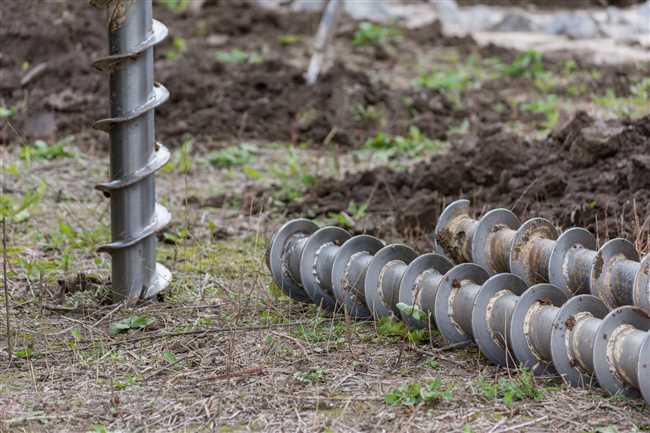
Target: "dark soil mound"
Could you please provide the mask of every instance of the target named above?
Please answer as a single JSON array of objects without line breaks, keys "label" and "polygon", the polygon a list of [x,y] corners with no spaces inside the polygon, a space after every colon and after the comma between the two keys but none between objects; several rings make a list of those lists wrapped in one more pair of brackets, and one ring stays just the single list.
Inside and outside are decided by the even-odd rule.
[{"label": "dark soil mound", "polygon": [[[153,15],[169,27],[170,37],[156,49],[156,80],[162,82],[171,92],[171,100],[157,110],[157,133],[167,145],[175,146],[186,133],[205,140],[254,139],[320,143],[332,132],[338,145],[359,144],[378,130],[380,125],[358,120],[354,110],[371,105],[391,119],[390,126],[381,125],[383,131],[404,134],[413,123],[430,137],[443,139],[454,114],[446,98],[437,92],[427,92],[413,95],[392,90],[384,83],[371,82],[366,73],[354,72],[339,64],[327,71],[316,86],[307,86],[302,78],[304,70],[291,65],[288,57],[297,53],[284,49],[277,38],[288,33],[308,38],[314,34],[319,20],[318,13],[279,13],[258,8],[251,2],[208,1],[199,14],[173,12],[157,4]],[[12,122],[22,139],[57,138],[89,129],[94,121],[107,115],[108,79],[92,67],[92,61],[106,53],[105,12],[92,8],[85,2],[54,3],[45,9],[37,0],[9,2],[3,10],[4,25],[0,31],[6,49],[0,54],[0,104],[18,109]],[[259,52],[265,60],[261,63],[225,64],[215,58],[216,51],[228,51],[235,48],[247,52]],[[474,44],[470,39],[444,39],[438,25],[411,33],[415,39],[426,36],[432,44]],[[174,59],[169,58],[176,36],[185,41],[185,50]],[[404,97],[428,101],[414,108],[403,105]],[[0,136],[0,142],[16,141],[14,134],[6,130]],[[25,82],[24,78],[37,68],[41,71]],[[298,54],[304,57],[307,43]],[[55,25],[43,26],[44,21]]]},{"label": "dark soil mound", "polygon": [[450,152],[418,165],[408,173],[382,169],[348,176],[344,181],[324,181],[309,192],[301,206],[301,214],[313,217],[346,210],[351,202],[370,204],[367,230],[381,234],[397,231],[401,234],[417,230],[431,231],[438,214],[447,203],[463,196],[469,198],[477,212],[496,207],[510,207],[523,218],[539,216],[548,218],[561,227],[582,226],[598,233],[601,239],[617,236],[632,238],[638,232],[643,221],[637,221],[637,215],[647,215],[650,210],[649,190],[650,186],[650,117],[628,122],[597,120],[580,111],[572,120],[560,127],[546,140],[526,141],[497,127],[479,130],[474,140],[465,140],[464,146],[453,148]]},{"label": "dark soil mound", "polygon": [[[181,141],[184,134],[191,134],[202,142],[257,139],[320,145],[329,136],[339,145],[358,146],[379,131],[404,135],[413,124],[432,139],[446,140],[447,131],[468,116],[472,123],[520,121],[510,108],[499,112],[492,107],[509,105],[501,95],[504,83],[498,81],[464,95],[464,108],[457,111],[444,95],[435,91],[395,90],[387,83],[373,81],[367,71],[352,71],[343,58],[323,75],[317,86],[307,86],[302,78],[304,67],[293,66],[305,62],[310,52],[308,41],[318,26],[319,13],[279,13],[255,7],[253,2],[212,0],[205,3],[200,13],[174,12],[155,2],[154,15],[169,27],[170,37],[156,49],[156,78],[171,91],[171,100],[157,110],[157,133],[160,140],[172,148]],[[92,67],[92,61],[106,53],[105,12],[90,7],[87,2],[54,2],[45,7],[38,0],[10,1],[2,10],[4,18],[0,33],[4,48],[0,55],[0,105],[17,109],[11,120],[17,134],[10,128],[0,129],[0,143],[28,141],[38,137],[57,139],[89,129],[93,122],[108,115],[108,79]],[[478,52],[482,57],[497,56],[506,62],[512,61],[517,52],[492,46],[480,47],[470,38],[444,37],[437,22],[423,28],[405,31],[405,37],[423,47],[454,46],[464,57]],[[597,92],[611,87],[623,96],[633,76],[624,68],[603,68],[601,78],[588,83]],[[215,59],[216,51],[258,52],[264,61],[260,63],[226,64]],[[378,68],[403,60],[401,55],[379,59],[371,50],[358,55],[370,55]],[[302,44],[287,49],[278,39],[289,33],[303,38]],[[354,23],[344,22],[337,37],[351,42]],[[370,121],[358,112],[369,107],[381,114],[384,122]],[[183,52],[174,54],[175,42],[186,47]],[[545,60],[545,65],[553,69],[553,64]],[[518,85],[516,80],[507,86]]]}]

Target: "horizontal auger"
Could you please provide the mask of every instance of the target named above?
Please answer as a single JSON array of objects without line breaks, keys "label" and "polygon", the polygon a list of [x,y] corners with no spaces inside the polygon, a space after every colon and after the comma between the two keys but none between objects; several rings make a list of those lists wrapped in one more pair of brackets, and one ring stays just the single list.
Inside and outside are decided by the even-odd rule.
[{"label": "horizontal auger", "polygon": [[625,239],[611,239],[598,250],[595,237],[588,231],[582,228],[572,228],[559,235],[556,228],[546,219],[534,218],[520,224],[516,216],[506,209],[493,209],[477,220],[469,216],[469,201],[459,200],[450,204],[442,213],[435,228],[437,251],[448,256],[458,263],[473,262],[482,266],[488,273],[511,272],[520,277],[529,285],[548,282],[575,295],[589,293],[601,299],[610,309],[625,305],[636,305],[650,312],[650,259],[646,258],[641,262],[633,244]]},{"label": "horizontal auger", "polygon": [[[418,256],[411,248],[400,244],[386,245],[372,236],[352,236],[345,230],[335,227],[319,227],[307,220],[298,218],[283,225],[273,236],[266,259],[274,280],[290,297],[303,302],[312,302],[331,311],[341,308],[357,319],[400,317],[410,326],[416,328],[437,328],[446,341],[453,344],[475,341],[481,352],[497,366],[524,366],[536,375],[558,373],[573,386],[586,386],[598,381],[609,394],[637,395],[639,391],[650,404],[650,316],[640,307],[624,306],[610,312],[605,302],[594,295],[576,295],[569,288],[540,283],[530,286],[525,279],[512,273],[498,273],[493,275],[475,263],[462,263],[455,266],[442,255],[429,253]],[[585,254],[581,247],[570,252],[566,263],[586,262],[585,256],[595,258],[599,253]],[[461,222],[475,234],[477,223],[468,218]],[[647,286],[648,261],[644,260],[641,269]],[[587,239],[582,232],[576,237],[564,236],[568,240]],[[457,236],[465,249],[468,237]],[[557,250],[560,239],[551,246],[552,253]],[[514,240],[518,236],[507,234],[504,238]],[[425,315],[408,314],[417,311]],[[399,303],[407,307],[398,308]]]},{"label": "horizontal auger", "polygon": [[[397,244],[384,246],[378,239],[367,235],[353,236],[337,227],[319,228],[308,220],[298,219],[284,224],[273,237],[267,259],[275,282],[292,298],[305,302],[309,300],[329,310],[343,309],[357,319],[400,317],[412,328],[437,328],[449,344],[475,341],[481,351],[490,361],[499,366],[524,366],[536,375],[558,373],[574,386],[585,386],[594,382],[594,376],[610,394],[636,395],[639,389],[646,400],[650,404],[650,318],[640,307],[624,306],[610,312],[604,301],[593,295],[576,295],[571,290],[546,283],[531,285],[523,278],[512,273],[491,274],[476,263],[462,263],[455,266],[442,255],[429,253],[418,256],[411,248]],[[642,266],[646,280],[648,264]],[[475,223],[465,220],[466,228]],[[424,315],[409,314],[420,310]]]}]

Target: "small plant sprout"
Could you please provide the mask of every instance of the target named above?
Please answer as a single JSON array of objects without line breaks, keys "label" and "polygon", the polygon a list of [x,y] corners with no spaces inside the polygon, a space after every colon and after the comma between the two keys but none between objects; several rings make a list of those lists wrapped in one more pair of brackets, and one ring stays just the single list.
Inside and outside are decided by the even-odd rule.
[{"label": "small plant sprout", "polygon": [[191,154],[194,141],[193,137],[187,136],[184,139],[179,150],[175,151],[169,163],[164,168],[164,172],[169,173],[173,172],[185,175],[191,173],[194,163]]},{"label": "small plant sprout", "polygon": [[0,119],[6,119],[11,118],[15,116],[17,111],[15,107],[12,107],[0,106]]},{"label": "small plant sprout", "polygon": [[359,25],[353,37],[352,43],[357,46],[378,46],[382,45],[390,40],[400,36],[400,32],[394,28],[380,25],[369,22],[361,22]]},{"label": "small plant sprout", "polygon": [[393,406],[404,406],[411,407],[423,404],[432,406],[444,401],[449,401],[453,399],[453,389],[445,387],[440,379],[437,378],[426,384],[413,383],[409,384],[403,384],[387,393],[384,397],[386,403]]},{"label": "small plant sprout", "polygon": [[400,302],[396,306],[400,311],[402,313],[409,317],[410,317],[416,320],[421,321],[427,320],[427,314],[423,311],[416,305],[410,305]]},{"label": "small plant sprout", "polygon": [[541,114],[545,115],[545,120],[538,127],[543,130],[551,130],[556,126],[559,119],[558,103],[556,95],[548,95],[546,98],[531,102],[526,102],[521,104],[520,107],[523,112],[529,112]]},{"label": "small plant sprout", "polygon": [[20,158],[24,160],[28,163],[35,160],[49,160],[61,158],[74,157],[75,153],[68,149],[74,140],[73,137],[67,137],[50,146],[49,144],[42,140],[37,140],[30,146],[22,146],[20,153]]},{"label": "small plant sprout", "polygon": [[256,52],[245,52],[239,49],[233,49],[229,51],[218,51],[215,55],[216,60],[222,63],[231,64],[242,64],[240,63],[258,64],[264,62],[260,54]]},{"label": "small plant sprout", "polygon": [[543,396],[542,391],[535,382],[535,378],[531,372],[525,369],[521,369],[517,375],[511,378],[500,378],[496,383],[487,381],[482,379],[479,382],[479,387],[484,397],[490,400],[494,400],[501,399],[506,406],[511,407],[514,401],[529,399],[532,400],[538,400]]},{"label": "small plant sprout", "polygon": [[237,146],[232,146],[209,154],[207,158],[210,164],[215,167],[222,168],[241,166],[251,163],[258,149],[255,145],[244,143]]},{"label": "small plant sprout", "polygon": [[297,372],[292,376],[298,381],[304,383],[314,383],[323,382],[325,373],[323,369],[313,369],[306,372]]},{"label": "small plant sprout", "polygon": [[404,322],[398,321],[391,317],[383,317],[378,321],[377,332],[381,337],[402,339],[414,344],[423,343],[429,341],[429,335],[427,331],[423,329],[408,329]]},{"label": "small plant sprout", "polygon": [[293,34],[285,34],[278,37],[278,42],[282,45],[286,46],[293,45],[300,43],[302,40],[301,36]]},{"label": "small plant sprout", "polygon": [[382,119],[383,115],[382,111],[372,105],[363,105],[359,104],[354,107],[353,111],[353,115],[355,120],[362,123],[366,123],[370,124],[379,122]]},{"label": "small plant sprout", "polygon": [[168,9],[175,13],[181,13],[187,10],[188,7],[191,0],[161,0],[161,3]]},{"label": "small plant sprout", "polygon": [[523,76],[534,79],[548,73],[548,72],[544,67],[542,54],[535,50],[528,50],[518,55],[512,63],[504,67],[503,72],[506,76],[516,77]]},{"label": "small plant sprout", "polygon": [[410,126],[408,136],[391,136],[383,132],[379,132],[375,136],[368,139],[363,147],[377,151],[386,158],[403,156],[412,157],[420,156],[426,152],[437,152],[441,147],[441,143],[430,139],[425,135],[416,126]]},{"label": "small plant sprout", "polygon": [[115,336],[121,333],[126,332],[130,330],[140,330],[145,329],[154,323],[155,319],[146,317],[145,315],[134,315],[127,318],[111,323],[110,328],[110,335]]},{"label": "small plant sprout", "polygon": [[175,36],[172,41],[172,46],[164,52],[164,55],[167,60],[172,61],[177,60],[187,49],[187,44],[185,39],[179,36]]},{"label": "small plant sprout", "polygon": [[37,188],[24,194],[21,198],[15,198],[7,194],[0,195],[0,216],[1,218],[13,223],[21,223],[27,221],[31,216],[30,211],[40,203],[44,195],[46,187],[45,182],[41,181]]}]

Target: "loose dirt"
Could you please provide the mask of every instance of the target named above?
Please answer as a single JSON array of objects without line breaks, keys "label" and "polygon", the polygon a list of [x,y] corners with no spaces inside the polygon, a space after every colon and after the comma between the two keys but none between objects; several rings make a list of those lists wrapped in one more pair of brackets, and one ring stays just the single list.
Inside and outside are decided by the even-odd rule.
[{"label": "loose dirt", "polygon": [[[327,141],[346,147],[357,147],[379,131],[404,135],[413,124],[431,138],[445,140],[447,130],[472,113],[484,113],[486,120],[510,121],[518,118],[509,110],[497,114],[490,108],[502,100],[503,82],[468,93],[464,109],[455,109],[444,94],[429,90],[413,90],[413,86],[397,86],[389,80],[378,80],[373,69],[390,69],[401,61],[401,53],[408,55],[414,44],[424,50],[454,47],[464,57],[479,53],[484,58],[495,56],[506,62],[511,62],[518,53],[493,46],[479,48],[471,37],[445,37],[438,22],[419,29],[403,31],[403,37],[387,48],[357,49],[351,55],[370,58],[375,66],[369,69],[350,67],[347,51],[337,53],[339,61],[327,69],[318,85],[311,88],[305,84],[303,76],[310,53],[310,40],[318,25],[319,13],[279,13],[254,7],[251,2],[207,2],[199,14],[175,13],[156,3],[155,16],[170,28],[170,36],[156,51],[156,80],[162,82],[171,92],[171,100],[157,110],[157,133],[167,145],[175,148],[187,134],[207,143],[238,140],[257,140],[302,143],[318,146]],[[39,7],[37,0],[10,2],[3,11],[5,25],[0,32],[6,48],[0,55],[0,104],[17,109],[12,121],[22,141],[44,138],[51,139],[85,131],[97,120],[107,115],[107,80],[92,67],[92,61],[105,54],[106,41],[103,13],[82,2],[68,4],[54,3],[48,8]],[[604,68],[600,77],[590,84],[597,91],[610,87],[627,93],[630,80],[625,68]],[[225,63],[216,59],[216,52],[228,52],[233,49],[259,54],[261,62]],[[359,109],[371,106],[391,121],[380,124],[360,120]],[[356,25],[346,18],[336,38],[349,44]],[[284,35],[296,36],[300,42],[294,46],[284,46],[279,39]],[[0,143],[16,140],[15,134],[4,130],[0,135]],[[547,60],[545,65],[550,68],[557,67],[557,62]],[[514,82],[507,86],[522,87],[530,84]],[[412,107],[403,101],[413,101]]]},{"label": "loose dirt", "polygon": [[429,232],[444,205],[463,196],[470,198],[476,212],[498,206],[511,208],[522,217],[540,216],[548,218],[561,227],[580,226],[599,234],[601,241],[617,235],[633,239],[642,231],[647,234],[647,221],[642,220],[649,210],[648,189],[650,185],[650,158],[647,154],[650,143],[650,118],[646,117],[636,121],[596,120],[584,112],[578,112],[573,119],[556,129],[547,140],[526,140],[495,126],[477,131],[472,140],[465,140],[465,147],[458,147],[416,166],[410,172],[398,172],[385,168],[351,175],[342,181],[324,181],[307,195],[301,207],[309,210],[308,216],[316,216],[346,210],[351,202],[368,203],[368,213],[374,216],[364,229],[379,233],[395,230],[408,231],[419,227]]}]

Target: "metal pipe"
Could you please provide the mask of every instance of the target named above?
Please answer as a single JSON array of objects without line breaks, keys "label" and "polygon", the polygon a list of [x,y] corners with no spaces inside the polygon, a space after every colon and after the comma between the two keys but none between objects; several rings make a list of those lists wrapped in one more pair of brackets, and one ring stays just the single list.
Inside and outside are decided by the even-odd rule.
[{"label": "metal pipe", "polygon": [[107,1],[94,0],[95,5],[108,7],[108,25],[109,55],[93,63],[96,68],[110,74],[110,117],[96,122],[95,127],[110,133],[110,180],[95,186],[111,198],[111,243],[101,246],[98,251],[110,253],[112,257],[112,294],[114,301],[135,301],[153,296],[165,288],[170,283],[171,273],[163,266],[156,263],[156,233],[169,223],[171,216],[165,208],[156,203],[155,180],[154,175],[169,159],[169,151],[155,140],[154,109],[168,99],[169,93],[163,86],[153,82],[153,47],[167,36],[167,28],[161,23],[152,19],[152,0],[138,0],[127,2],[119,0]]},{"label": "metal pipe", "polygon": [[552,305],[545,305],[538,302],[528,311],[525,327],[531,348],[538,358],[544,360],[551,360],[551,335],[552,327],[551,325],[554,321],[560,309]]},{"label": "metal pipe", "polygon": [[570,359],[574,360],[576,365],[580,367],[585,372],[593,372],[593,348],[594,340],[602,320],[595,317],[589,312],[582,312],[574,315],[574,324],[567,337],[566,343]]}]

